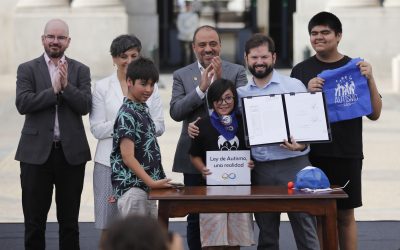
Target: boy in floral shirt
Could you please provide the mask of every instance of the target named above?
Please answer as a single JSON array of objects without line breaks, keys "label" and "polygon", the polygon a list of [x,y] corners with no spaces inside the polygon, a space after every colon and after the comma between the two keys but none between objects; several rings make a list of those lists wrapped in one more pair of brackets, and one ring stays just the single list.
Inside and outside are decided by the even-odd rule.
[{"label": "boy in floral shirt", "polygon": [[162,167],[160,149],[156,139],[155,126],[150,116],[146,102],[153,92],[155,82],[157,82],[159,77],[158,72],[153,62],[145,58],[140,58],[128,65],[127,72],[127,77],[126,81],[128,89],[122,105],[118,112],[114,126],[113,135],[113,148],[110,157],[112,172],[111,178],[113,187],[114,195],[117,200],[118,209],[120,214],[125,217],[130,214],[139,214],[157,217],[157,208],[156,201],[148,200],[147,193],[150,189],[166,188],[171,187]]}]

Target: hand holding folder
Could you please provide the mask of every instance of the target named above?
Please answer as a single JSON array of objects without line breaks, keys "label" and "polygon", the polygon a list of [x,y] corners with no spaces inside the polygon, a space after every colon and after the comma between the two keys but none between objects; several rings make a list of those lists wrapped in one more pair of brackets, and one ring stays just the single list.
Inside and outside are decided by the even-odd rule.
[{"label": "hand holding folder", "polygon": [[330,130],[325,105],[324,96],[322,92],[308,93],[310,92],[303,92],[299,93],[290,93],[275,95],[255,96],[242,98],[246,139],[250,146],[255,146],[281,143],[285,140],[290,141],[291,136],[298,142],[327,142],[331,140]]}]

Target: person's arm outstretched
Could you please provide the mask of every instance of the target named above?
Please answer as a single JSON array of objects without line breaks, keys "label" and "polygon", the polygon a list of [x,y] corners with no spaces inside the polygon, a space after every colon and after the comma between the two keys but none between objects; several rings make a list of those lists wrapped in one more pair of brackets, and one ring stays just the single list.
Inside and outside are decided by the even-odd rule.
[{"label": "person's arm outstretched", "polygon": [[120,149],[122,157],[124,164],[130,168],[149,188],[154,189],[169,188],[172,186],[171,185],[167,183],[171,181],[172,180],[167,178],[165,179],[157,180],[153,180],[140,165],[140,164],[135,157],[135,149],[134,142],[131,140],[126,138],[122,138],[120,145]]}]

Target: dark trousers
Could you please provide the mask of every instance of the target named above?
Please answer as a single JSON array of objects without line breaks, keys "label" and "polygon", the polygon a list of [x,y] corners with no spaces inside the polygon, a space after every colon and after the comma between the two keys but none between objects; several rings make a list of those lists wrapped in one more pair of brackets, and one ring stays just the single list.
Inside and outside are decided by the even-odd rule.
[{"label": "dark trousers", "polygon": [[[201,250],[200,231],[199,218],[199,214],[197,213],[195,214],[189,214],[187,217],[187,243],[190,250]],[[184,174],[184,184],[187,186],[201,186],[205,185],[205,181],[201,174]]]},{"label": "dark trousers", "polygon": [[[261,162],[255,162],[255,166],[251,173],[252,177],[252,185],[285,186],[287,185],[288,181],[294,181],[296,177],[297,172],[303,168],[310,165],[307,155],[295,157],[286,159]],[[316,217],[305,213],[290,212],[288,215],[298,250],[318,250],[320,249],[316,226]],[[269,213],[254,213],[256,222],[260,230],[257,249],[260,250],[279,250],[279,238],[280,212],[271,212]]]},{"label": "dark trousers", "polygon": [[44,164],[40,165],[31,164],[20,162],[21,171],[22,203],[24,216],[25,232],[25,250],[40,250],[45,249],[45,233],[47,217],[52,201],[53,185],[55,186],[55,199],[57,207],[57,218],[59,225],[59,250],[79,250],[79,235],[78,220],[81,196],[85,170],[85,163],[78,165],[71,165],[67,163],[63,151],[61,147],[53,147],[48,159]]}]

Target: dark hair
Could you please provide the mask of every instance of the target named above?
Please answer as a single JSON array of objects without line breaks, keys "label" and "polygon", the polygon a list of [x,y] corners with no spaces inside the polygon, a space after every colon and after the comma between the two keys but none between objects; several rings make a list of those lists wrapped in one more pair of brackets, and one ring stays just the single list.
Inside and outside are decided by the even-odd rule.
[{"label": "dark hair", "polygon": [[268,48],[270,52],[275,53],[275,44],[272,38],[266,35],[259,33],[255,33],[257,34],[252,35],[247,41],[245,45],[245,55],[247,56],[249,53],[251,49],[256,48],[263,45],[268,45]]},{"label": "dark hair", "polygon": [[138,59],[131,62],[128,66],[126,76],[127,80],[129,78],[131,79],[133,83],[138,79],[147,81],[150,80],[154,82],[154,83],[158,81],[159,79],[159,74],[157,69],[155,65],[150,59],[142,57],[139,57]]},{"label": "dark hair", "polygon": [[209,88],[207,94],[207,99],[209,107],[213,107],[213,101],[217,101],[221,98],[225,91],[229,90],[229,88],[232,92],[234,96],[234,110],[236,110],[238,103],[238,97],[235,85],[232,81],[225,79],[221,78],[223,79],[218,79],[213,82]]},{"label": "dark hair", "polygon": [[125,34],[117,37],[112,41],[110,48],[110,52],[112,56],[112,57],[116,57],[120,55],[128,50],[133,49],[137,49],[139,53],[140,52],[142,48],[142,46],[140,40],[134,35],[129,35]]},{"label": "dark hair", "polygon": [[166,229],[160,225],[156,219],[149,217],[136,215],[132,215],[125,218],[115,221],[110,227],[107,233],[107,235],[100,249],[109,250],[168,250],[168,234]]},{"label": "dark hair", "polygon": [[309,22],[308,26],[308,30],[309,34],[311,34],[311,30],[316,26],[322,25],[326,25],[327,26],[334,31],[336,35],[340,33],[342,33],[342,26],[341,22],[337,16],[329,12],[328,12],[322,11],[324,12],[320,12],[312,17]]},{"label": "dark hair", "polygon": [[193,36],[192,43],[195,43],[195,39],[197,34],[200,30],[206,29],[215,31],[217,34],[218,35],[219,43],[221,43],[220,35],[219,34],[215,27],[208,25],[204,25],[199,27],[195,30],[195,31]]}]

